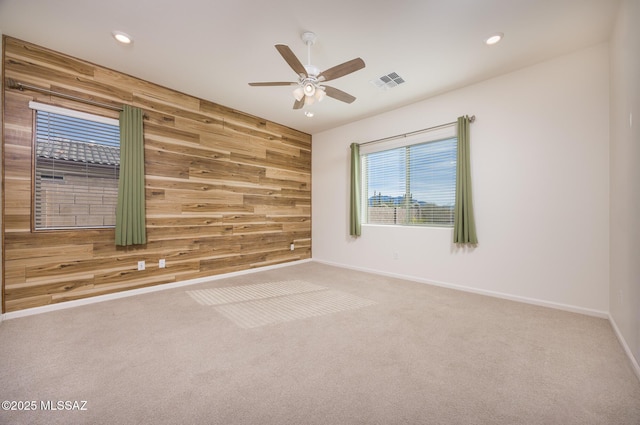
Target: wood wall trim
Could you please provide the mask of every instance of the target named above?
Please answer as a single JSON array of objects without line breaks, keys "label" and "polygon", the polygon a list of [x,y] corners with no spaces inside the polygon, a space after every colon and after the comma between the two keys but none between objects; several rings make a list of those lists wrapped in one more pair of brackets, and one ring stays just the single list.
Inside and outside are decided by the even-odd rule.
[{"label": "wood wall trim", "polygon": [[[143,109],[145,114],[145,175],[148,243],[142,247],[115,247],[114,229],[35,232],[31,229],[33,112],[28,108],[29,99],[115,118],[118,112],[26,90],[9,89],[3,82],[3,280],[3,313],[132,289],[171,283],[311,258],[311,135],[148,82],[8,36],[3,36],[3,77],[111,105],[130,104]],[[146,271],[137,271],[138,260],[147,261]],[[159,258],[166,258],[166,268],[158,269]],[[295,251],[288,248],[294,241]]]}]

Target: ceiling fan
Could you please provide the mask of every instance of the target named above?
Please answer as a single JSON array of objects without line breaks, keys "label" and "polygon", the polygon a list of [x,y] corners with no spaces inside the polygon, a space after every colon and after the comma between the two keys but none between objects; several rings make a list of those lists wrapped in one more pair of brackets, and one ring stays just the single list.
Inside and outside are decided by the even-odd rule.
[{"label": "ceiling fan", "polygon": [[321,72],[315,66],[311,65],[310,51],[310,47],[314,44],[317,37],[313,32],[306,32],[302,34],[302,39],[307,46],[308,54],[308,65],[303,65],[288,46],[281,44],[274,45],[278,51],[291,68],[295,71],[298,76],[298,81],[294,82],[259,82],[249,83],[250,86],[298,86],[293,92],[295,99],[293,109],[299,109],[306,105],[310,105],[316,101],[321,101],[325,95],[346,103],[352,103],[356,98],[348,93],[333,87],[322,84],[327,81],[333,80],[352,73],[365,67],[364,61],[360,58],[353,59],[333,67]]}]

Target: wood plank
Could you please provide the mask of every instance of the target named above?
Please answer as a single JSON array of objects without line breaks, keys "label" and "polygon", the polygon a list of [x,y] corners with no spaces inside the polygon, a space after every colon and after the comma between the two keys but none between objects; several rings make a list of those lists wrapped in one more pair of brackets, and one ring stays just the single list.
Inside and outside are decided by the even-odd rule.
[{"label": "wood plank", "polygon": [[218,133],[202,133],[201,144],[216,150],[222,150],[229,153],[233,152],[265,158],[266,156],[266,149],[262,146],[250,142],[251,138],[247,136],[235,134],[224,129]]},{"label": "wood plank", "polygon": [[165,193],[170,202],[182,204],[187,203],[194,203],[194,202],[210,204],[235,205],[242,205],[245,197],[241,194],[225,190],[210,190],[205,192],[195,191],[181,191],[166,189]]},{"label": "wood plank", "polygon": [[224,235],[232,232],[233,228],[231,225],[222,224],[218,225],[198,226],[189,227],[185,226],[170,228],[147,228],[147,236],[150,241],[167,240],[186,239],[193,240],[205,234],[209,237]]},{"label": "wood plank", "polygon": [[184,213],[199,213],[200,218],[203,213],[213,213],[218,214],[220,218],[225,214],[231,214],[254,213],[254,209],[248,205],[238,204],[233,205],[221,204],[194,203],[195,204],[185,204],[181,205],[181,211]]},{"label": "wood plank", "polygon": [[28,216],[24,210],[18,210],[16,214],[9,214],[6,210],[5,206],[4,229],[5,233],[26,232],[30,232],[31,224],[30,216]]},{"label": "wood plank", "polygon": [[145,152],[153,152],[158,154],[167,153],[177,154],[184,160],[184,156],[190,156],[195,158],[228,159],[230,158],[229,152],[210,148],[205,145],[186,142],[169,137],[159,139],[147,133],[147,137],[145,139]]},{"label": "wood plank", "polygon": [[164,140],[170,142],[174,142],[178,141],[185,142],[189,142],[198,145],[200,140],[200,136],[197,132],[183,130],[174,126],[159,125],[152,123],[145,123],[144,128],[145,139],[148,138],[154,138],[157,140]]},{"label": "wood plank", "polygon": [[[192,116],[202,116],[196,112],[200,110],[200,99],[173,90],[167,89],[154,85],[144,85],[136,87],[132,90],[135,98],[134,100],[140,104],[156,105],[158,107],[151,107],[147,109],[161,110],[161,105],[168,106],[173,108],[168,108],[165,112],[175,116],[180,116],[181,112],[195,111]],[[215,120],[220,122],[220,120]]]},{"label": "wood plank", "polygon": [[227,182],[240,182],[259,183],[260,177],[264,176],[266,172],[264,167],[254,166],[230,161],[210,160],[190,161],[189,176],[200,179],[215,180]]},{"label": "wood plank", "polygon": [[31,62],[55,69],[59,69],[79,75],[93,76],[95,67],[87,62],[75,59],[69,56],[51,51],[45,48],[10,37],[4,37],[6,57],[18,57],[27,59]]},{"label": "wood plank", "polygon": [[[42,259],[47,259],[47,261],[61,261],[70,256],[90,258],[93,256],[93,243],[86,243],[84,244],[60,244],[55,251],[47,247],[32,248],[34,247],[15,248],[11,247],[5,250],[5,259],[12,261],[25,260]],[[33,250],[38,250],[38,252],[34,254]]]},{"label": "wood plank", "polygon": [[281,233],[283,226],[277,223],[242,223],[240,224],[234,224],[232,227],[232,231],[234,235],[240,235],[252,233],[258,233],[262,235],[266,233]]},{"label": "wood plank", "polygon": [[19,128],[31,131],[33,125],[33,114],[32,110],[28,108],[29,101],[32,100],[32,97],[20,91],[5,89],[5,96],[4,115],[6,122],[5,131],[10,128]]},{"label": "wood plank", "polygon": [[[132,94],[122,90],[112,85],[107,85],[96,82],[90,77],[78,76],[61,70],[27,62],[16,59],[9,60],[11,72],[9,76],[17,81],[30,85],[39,86],[43,86],[48,89],[89,100],[96,100],[116,106],[120,106],[123,102],[131,103],[132,99]],[[24,88],[24,93],[29,93],[33,91],[28,88]]]},{"label": "wood plank", "polygon": [[7,285],[5,288],[5,294],[7,301],[18,300],[24,298],[34,297],[45,294],[48,295],[57,294],[79,289],[84,288],[93,284],[95,278],[91,277],[86,279],[73,279],[67,278],[61,281],[48,281],[48,283],[39,285]]},{"label": "wood plank", "polygon": [[145,173],[159,176],[185,179],[189,177],[190,172],[189,162],[179,161],[180,155],[164,151],[160,152],[145,149]]},{"label": "wood plank", "polygon": [[199,226],[205,226],[217,224],[231,224],[226,222],[224,216],[199,216],[195,217],[189,216],[183,216],[177,217],[173,216],[171,217],[147,217],[146,224],[148,228],[157,227],[162,228],[182,226],[192,227]]},{"label": "wood plank", "polygon": [[69,244],[79,245],[90,242],[94,244],[114,240],[114,229],[81,229],[83,230],[73,231],[68,230],[62,231],[43,231],[37,232],[27,235],[5,235],[5,244],[15,249],[39,247],[37,248],[47,248],[51,250],[57,249],[60,246],[65,246]]},{"label": "wood plank", "polygon": [[27,297],[11,300],[5,300],[5,312],[12,312],[32,308],[44,306],[51,304],[51,295],[36,295],[38,296]]}]

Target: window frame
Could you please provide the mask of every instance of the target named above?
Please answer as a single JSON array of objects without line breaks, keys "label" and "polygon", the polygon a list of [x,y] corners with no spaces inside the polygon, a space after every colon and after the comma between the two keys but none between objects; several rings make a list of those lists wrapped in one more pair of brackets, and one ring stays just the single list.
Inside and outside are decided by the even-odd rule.
[{"label": "window frame", "polygon": [[[96,224],[76,225],[72,226],[66,225],[38,227],[38,216],[37,211],[38,205],[37,194],[38,188],[37,175],[42,169],[38,168],[38,131],[37,124],[39,112],[51,113],[68,117],[114,126],[118,128],[118,134],[117,141],[119,150],[119,121],[118,119],[57,106],[33,101],[29,101],[29,108],[33,110],[32,149],[31,157],[32,165],[31,204],[31,221],[30,226],[32,232],[54,232],[111,229],[115,228],[115,219],[116,211],[114,205],[113,214],[113,224],[104,224],[100,225]],[[97,169],[110,169],[114,171],[115,175],[116,198],[117,200],[117,192],[119,172],[120,165],[109,165],[85,162],[85,167],[94,167]],[[80,141],[76,141],[70,140],[71,143],[83,143]],[[111,141],[115,141],[115,136]],[[59,179],[54,176],[54,180]],[[56,161],[55,158],[50,161]],[[87,172],[86,175],[92,175]]]},{"label": "window frame", "polygon": [[452,190],[454,198],[454,204],[451,206],[452,214],[455,210],[455,196],[457,173],[457,133],[455,123],[445,125],[436,127],[423,131],[416,132],[401,136],[384,139],[360,145],[361,191],[361,197],[360,202],[362,206],[360,216],[361,222],[363,226],[372,226],[391,227],[395,226],[423,228],[438,228],[453,229],[455,218],[452,216],[451,223],[369,223],[369,200],[366,156],[373,153],[381,152],[452,139],[454,139],[455,151],[453,156],[456,161],[454,172],[454,181]]}]

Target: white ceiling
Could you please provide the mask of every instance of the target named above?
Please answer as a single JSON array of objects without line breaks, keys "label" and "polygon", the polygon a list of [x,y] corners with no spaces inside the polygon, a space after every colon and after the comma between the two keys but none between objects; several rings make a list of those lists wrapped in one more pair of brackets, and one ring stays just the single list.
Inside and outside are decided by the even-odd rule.
[{"label": "white ceiling", "polygon": [[[608,40],[619,0],[326,0],[316,3],[296,0],[0,0],[0,31],[4,34],[37,44],[189,94],[312,134],[402,106]],[[296,75],[273,46],[278,43],[287,44],[303,64],[307,64],[307,48],[300,37],[304,31],[314,31],[319,38],[311,50],[311,63],[322,70],[357,57],[365,60],[366,68],[328,83],[358,98],[350,105],[330,98],[312,106],[314,118],[305,117],[302,110],[293,110],[292,87],[251,87],[246,83],[258,81],[296,81]],[[397,72],[407,83],[385,91],[374,86],[371,81],[391,72]],[[111,36],[113,30],[125,31],[135,39],[131,46],[118,45]],[[496,31],[505,33],[504,41],[494,46],[486,46],[482,40]]]}]

